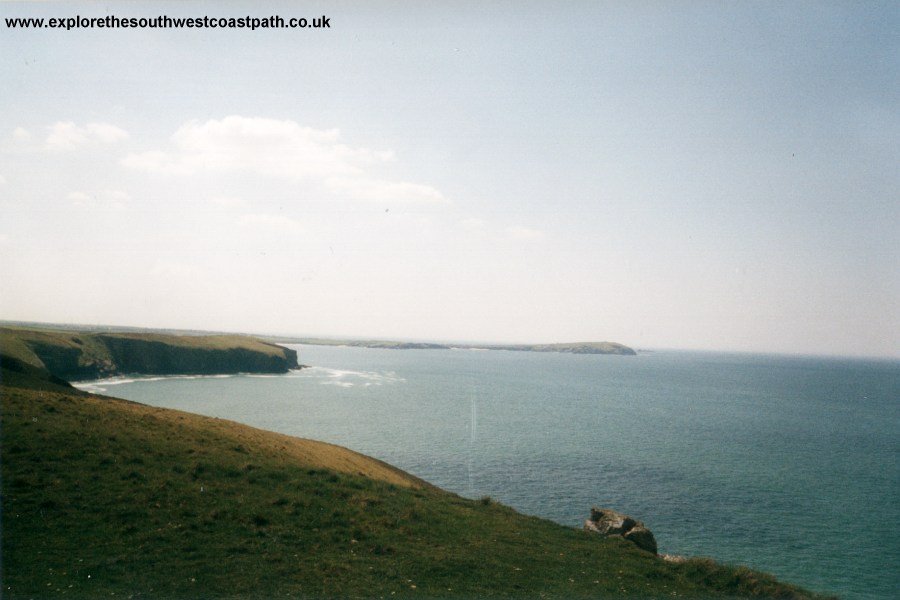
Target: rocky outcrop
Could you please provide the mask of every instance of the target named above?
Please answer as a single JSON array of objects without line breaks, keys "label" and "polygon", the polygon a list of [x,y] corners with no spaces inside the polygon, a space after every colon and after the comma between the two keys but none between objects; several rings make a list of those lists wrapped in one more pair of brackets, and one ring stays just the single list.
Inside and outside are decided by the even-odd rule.
[{"label": "rocky outcrop", "polygon": [[630,541],[642,549],[655,554],[657,553],[657,543],[651,531],[645,527],[643,523],[621,513],[608,509],[593,507],[591,511],[591,517],[585,521],[584,529],[607,537],[618,536]]}]

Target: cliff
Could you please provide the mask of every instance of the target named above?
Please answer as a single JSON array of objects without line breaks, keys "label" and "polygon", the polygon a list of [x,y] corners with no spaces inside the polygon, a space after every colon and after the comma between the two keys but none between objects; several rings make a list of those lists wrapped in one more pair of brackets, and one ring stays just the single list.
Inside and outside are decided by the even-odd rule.
[{"label": "cliff", "polygon": [[67,380],[80,380],[136,373],[152,375],[253,373],[283,373],[298,367],[296,351],[250,337],[235,335],[169,335],[149,333],[95,333],[17,328],[0,328],[0,360],[45,370],[52,375]]}]

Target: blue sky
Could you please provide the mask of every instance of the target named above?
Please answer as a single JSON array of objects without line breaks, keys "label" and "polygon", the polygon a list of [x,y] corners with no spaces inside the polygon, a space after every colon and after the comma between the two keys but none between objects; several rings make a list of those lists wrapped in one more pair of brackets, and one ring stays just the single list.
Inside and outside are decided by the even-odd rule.
[{"label": "blue sky", "polygon": [[339,336],[502,342],[613,340],[635,346],[888,356],[900,357],[900,5],[886,3],[598,2],[455,3],[439,8],[416,2],[270,3],[1,3],[1,17],[104,16],[329,16],[331,28],[318,30],[15,30],[0,23],[0,280],[0,317],[7,319]]}]

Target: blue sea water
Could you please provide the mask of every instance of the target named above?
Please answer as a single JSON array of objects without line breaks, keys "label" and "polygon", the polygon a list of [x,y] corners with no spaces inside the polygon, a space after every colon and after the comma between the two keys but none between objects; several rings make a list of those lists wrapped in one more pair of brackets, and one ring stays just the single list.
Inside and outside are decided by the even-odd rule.
[{"label": "blue sea water", "polygon": [[651,352],[632,357],[472,350],[397,350],[295,345],[307,369],[282,376],[248,376],[117,380],[91,384],[109,395],[243,422],[257,427],[339,444],[390,462],[445,489],[473,498],[487,495],[521,511],[579,528],[593,505],[611,507],[644,521],[654,532],[662,553],[710,556],[720,562],[748,565],[817,591],[837,594],[849,600],[897,598],[900,593],[900,362],[713,353]]}]

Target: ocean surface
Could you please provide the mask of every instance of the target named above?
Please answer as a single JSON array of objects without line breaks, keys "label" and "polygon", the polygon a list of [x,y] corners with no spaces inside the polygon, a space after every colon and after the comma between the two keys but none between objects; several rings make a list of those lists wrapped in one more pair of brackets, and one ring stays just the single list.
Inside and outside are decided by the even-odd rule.
[{"label": "ocean surface", "polygon": [[144,403],[230,419],[274,431],[336,443],[389,462],[443,488],[471,498],[487,496],[525,512],[579,528],[593,505],[610,507],[643,521],[654,533],[662,553],[711,557],[720,562],[749,565],[816,591],[837,594],[849,600],[900,598],[900,361],[890,361],[658,351],[631,357],[475,350],[397,350],[296,345],[302,363],[313,367],[281,376],[180,377],[108,380],[80,386]]}]

